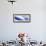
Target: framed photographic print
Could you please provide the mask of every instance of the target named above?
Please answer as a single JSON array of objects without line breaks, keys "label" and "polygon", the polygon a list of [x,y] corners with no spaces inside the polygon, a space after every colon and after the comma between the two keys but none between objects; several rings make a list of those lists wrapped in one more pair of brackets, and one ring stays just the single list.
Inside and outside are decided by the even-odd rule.
[{"label": "framed photographic print", "polygon": [[13,22],[16,23],[27,23],[31,22],[31,15],[29,14],[13,14]]}]

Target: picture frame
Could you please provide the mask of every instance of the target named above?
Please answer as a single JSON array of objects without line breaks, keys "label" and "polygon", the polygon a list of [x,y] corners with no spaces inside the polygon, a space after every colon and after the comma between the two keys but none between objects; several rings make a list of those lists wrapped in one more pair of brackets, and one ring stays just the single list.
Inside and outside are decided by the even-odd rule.
[{"label": "picture frame", "polygon": [[30,23],[31,21],[31,14],[13,14],[13,22],[16,23]]}]

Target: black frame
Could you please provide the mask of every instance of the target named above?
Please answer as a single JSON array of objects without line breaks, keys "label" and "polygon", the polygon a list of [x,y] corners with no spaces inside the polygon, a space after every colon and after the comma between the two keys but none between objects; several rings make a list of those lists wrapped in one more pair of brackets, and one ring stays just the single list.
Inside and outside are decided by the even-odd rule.
[{"label": "black frame", "polygon": [[[31,14],[13,14],[13,22],[16,23],[30,23],[31,21]],[[16,15],[22,15],[20,16],[24,15],[22,16],[28,15],[29,17],[29,21],[14,21],[14,16],[18,16]]]}]

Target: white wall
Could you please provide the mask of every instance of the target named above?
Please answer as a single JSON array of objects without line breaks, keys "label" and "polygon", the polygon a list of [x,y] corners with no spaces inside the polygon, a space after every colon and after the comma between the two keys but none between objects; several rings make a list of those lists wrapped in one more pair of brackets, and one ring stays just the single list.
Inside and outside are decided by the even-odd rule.
[{"label": "white wall", "polygon": [[[43,3],[43,0],[17,0],[15,4],[14,2],[13,6],[11,3],[7,2],[7,0],[0,0],[0,40],[8,40],[15,39],[17,36],[18,32],[25,32],[31,34],[32,39],[38,40],[38,41],[42,40],[46,40],[46,35],[45,37],[46,33],[46,15],[45,11],[46,11],[44,7],[42,7],[46,4],[44,4],[45,0],[44,1]],[[13,13],[18,14],[22,13],[20,14],[24,13],[23,14],[27,13],[31,14],[31,23],[13,23]]]}]

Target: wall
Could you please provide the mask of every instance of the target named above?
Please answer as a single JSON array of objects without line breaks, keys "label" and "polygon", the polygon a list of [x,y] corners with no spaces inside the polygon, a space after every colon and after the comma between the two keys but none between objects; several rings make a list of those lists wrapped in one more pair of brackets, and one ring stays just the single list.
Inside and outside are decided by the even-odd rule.
[{"label": "wall", "polygon": [[[42,40],[46,40],[46,36],[45,38],[46,32],[45,34],[46,30],[45,32],[46,28],[46,20],[45,22],[46,18],[46,15],[45,10],[46,12],[45,7],[45,2],[44,4],[45,0],[44,1],[42,0],[17,0],[13,5],[9,2],[6,0],[0,0],[0,40],[11,40],[12,38],[12,40],[16,38],[19,31],[20,32],[25,32],[29,34],[31,34],[31,38],[37,40],[38,41]],[[13,14],[27,14],[27,13],[31,14],[31,23],[13,23]]]}]

